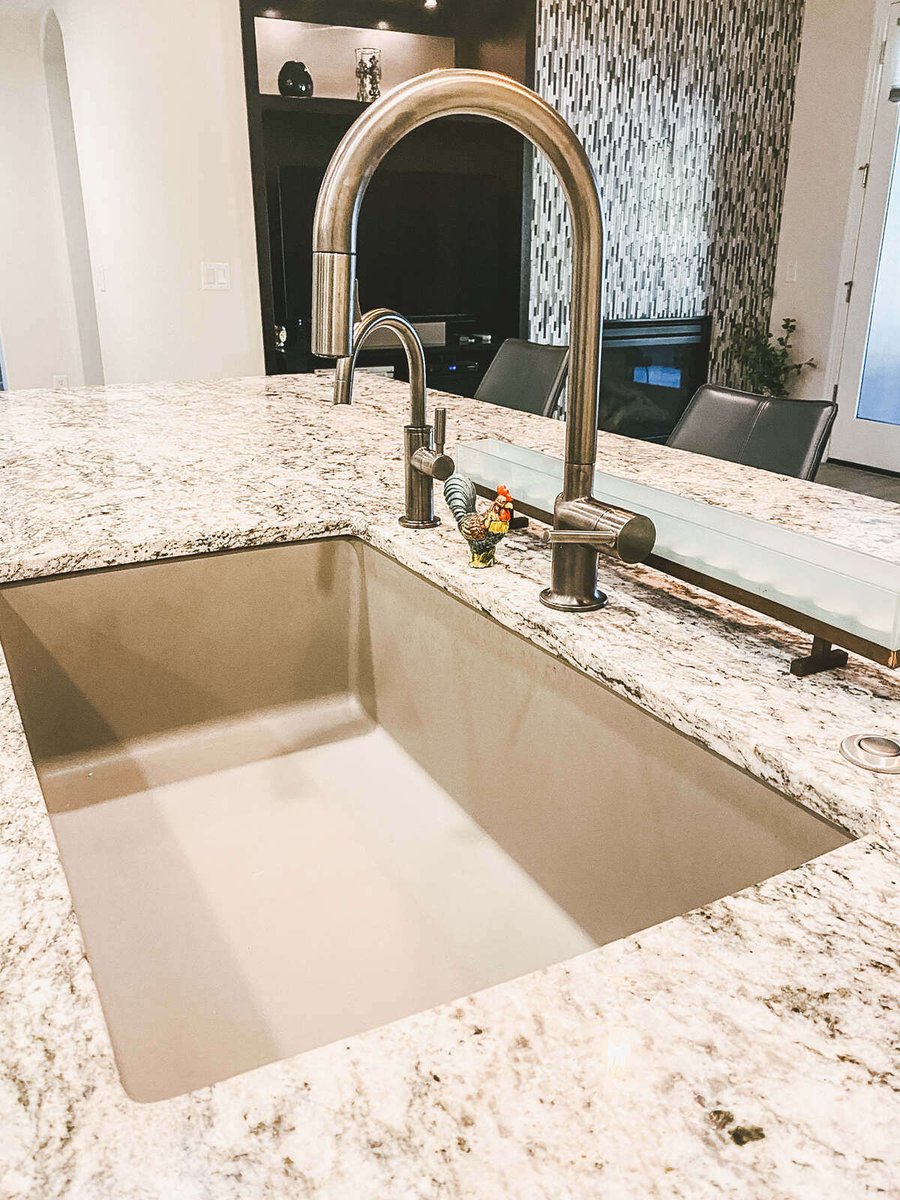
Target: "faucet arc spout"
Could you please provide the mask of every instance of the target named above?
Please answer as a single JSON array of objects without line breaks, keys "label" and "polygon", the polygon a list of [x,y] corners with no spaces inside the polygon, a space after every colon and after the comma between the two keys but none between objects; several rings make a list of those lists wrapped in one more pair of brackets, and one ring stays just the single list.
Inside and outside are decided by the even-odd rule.
[{"label": "faucet arc spout", "polygon": [[409,371],[410,395],[410,425],[420,427],[426,425],[426,373],[425,354],[420,337],[414,327],[405,317],[391,309],[379,308],[367,312],[356,324],[353,332],[351,354],[339,360],[336,370],[334,404],[347,404],[351,402],[354,378],[358,357],[370,335],[378,329],[386,328],[396,335],[405,353]]},{"label": "faucet arc spout", "polygon": [[557,175],[570,209],[572,237],[569,392],[563,500],[590,496],[596,453],[600,348],[603,304],[604,223],[597,179],[581,141],[559,113],[535,93],[510,78],[490,72],[454,69],[430,72],[398,86],[372,105],[348,131],[331,161],[319,195],[314,224],[312,352],[324,357],[345,358],[352,355],[356,259],[356,234],[358,218],[367,185],[387,153],[409,132],[436,118],[451,115],[474,115],[493,119],[518,131],[544,154]]}]

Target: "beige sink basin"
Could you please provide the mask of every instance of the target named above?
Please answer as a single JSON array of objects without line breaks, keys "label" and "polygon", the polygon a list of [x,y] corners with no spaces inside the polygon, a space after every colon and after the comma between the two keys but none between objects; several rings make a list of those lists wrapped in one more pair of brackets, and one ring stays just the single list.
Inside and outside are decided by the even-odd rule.
[{"label": "beige sink basin", "polygon": [[674,916],[844,844],[845,835],[362,543],[341,539],[162,562],[5,587],[0,593],[0,634],[125,1087],[138,1101],[169,1097],[510,979]]}]

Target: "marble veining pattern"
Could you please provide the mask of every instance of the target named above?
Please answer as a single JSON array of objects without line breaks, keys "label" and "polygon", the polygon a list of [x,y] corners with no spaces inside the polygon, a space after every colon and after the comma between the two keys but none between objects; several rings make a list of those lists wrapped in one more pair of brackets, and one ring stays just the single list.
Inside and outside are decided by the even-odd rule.
[{"label": "marble veining pattern", "polygon": [[[855,658],[846,672],[799,681],[786,673],[787,658],[805,643],[800,635],[645,570],[603,569],[609,610],[579,620],[541,608],[536,594],[548,577],[548,553],[531,533],[506,539],[494,572],[469,572],[464,545],[449,524],[426,534],[401,530],[403,387],[362,375],[352,409],[332,409],[328,378],[302,377],[72,392],[24,392],[0,397],[0,578],[7,581],[119,563],[330,534],[357,535],[844,828],[859,840],[798,870],[554,968],[328,1047],[156,1105],[136,1105],[121,1090],[94,986],[6,672],[0,665],[0,1189],[3,1200],[277,1197],[382,1198],[780,1197],[838,1198],[900,1195],[900,958],[899,780],[859,772],[837,754],[844,733],[872,728],[898,733],[898,677]],[[896,509],[884,503],[603,435],[601,467],[900,561]],[[559,424],[448,397],[450,441],[490,435],[559,453],[565,432]]]}]

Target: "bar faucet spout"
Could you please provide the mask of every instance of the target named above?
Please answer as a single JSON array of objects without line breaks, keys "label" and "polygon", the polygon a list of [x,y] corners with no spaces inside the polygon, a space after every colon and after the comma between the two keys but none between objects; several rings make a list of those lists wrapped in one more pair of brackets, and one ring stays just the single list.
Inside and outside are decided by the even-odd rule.
[{"label": "bar faucet spout", "polygon": [[[312,348],[316,355],[340,359],[352,355],[358,217],[367,185],[388,151],[408,133],[431,120],[448,115],[475,115],[491,118],[514,128],[542,151],[554,169],[567,200],[571,218],[573,252],[570,328],[569,396],[563,490],[555,506],[554,525],[557,530],[595,529],[597,502],[591,498],[597,439],[599,370],[604,280],[604,225],[597,180],[581,141],[557,111],[528,88],[502,75],[481,71],[452,69],[431,72],[399,85],[371,106],[348,131],[331,161],[318,198],[314,224]],[[597,586],[597,548],[595,542],[556,540],[552,547],[552,584],[540,597],[546,605],[567,611],[585,611],[602,607],[607,601]]]},{"label": "bar faucet spout", "polygon": [[434,428],[426,423],[426,366],[424,348],[414,326],[402,315],[390,309],[373,309],[355,322],[350,355],[339,360],[336,367],[334,386],[334,405],[351,404],[358,357],[367,340],[378,329],[388,329],[396,335],[405,352],[408,366],[410,387],[410,423],[404,428],[405,462],[405,510],[400,523],[409,528],[432,528],[440,523],[434,512],[432,480],[447,480],[455,469],[453,459],[444,452],[446,432],[446,408],[436,408]]},{"label": "bar faucet spout", "polygon": [[426,366],[424,349],[418,334],[414,327],[405,317],[391,309],[381,308],[372,310],[358,318],[354,326],[350,355],[337,361],[334,392],[334,405],[351,403],[356,369],[359,355],[370,336],[380,329],[389,329],[397,338],[405,353],[409,373],[410,391],[410,425],[424,425],[426,420]]}]

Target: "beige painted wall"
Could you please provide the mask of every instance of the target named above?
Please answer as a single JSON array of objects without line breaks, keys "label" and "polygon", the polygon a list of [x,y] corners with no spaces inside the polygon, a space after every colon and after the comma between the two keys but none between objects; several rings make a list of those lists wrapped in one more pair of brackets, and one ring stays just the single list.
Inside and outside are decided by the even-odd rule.
[{"label": "beige painted wall", "polygon": [[[149,0],[123,5],[117,0],[56,0],[53,6],[62,26],[80,165],[106,382],[117,384],[262,373],[263,359],[238,5],[234,0]],[[202,291],[200,263],[204,261],[231,263],[230,291]]]},{"label": "beige painted wall", "polygon": [[9,388],[52,387],[54,376],[65,375],[72,386],[83,383],[81,356],[68,263],[41,48],[41,17],[34,13],[0,12],[0,338]]},{"label": "beige painted wall", "polygon": [[857,147],[869,77],[870,52],[889,0],[807,0],[805,12],[785,196],[778,252],[771,328],[777,329],[784,315],[798,319],[797,357],[814,357],[819,365],[804,374],[795,394],[813,398],[828,398],[837,379],[840,344],[840,322],[845,309],[846,264],[842,257],[848,221],[855,209],[861,187]]}]

